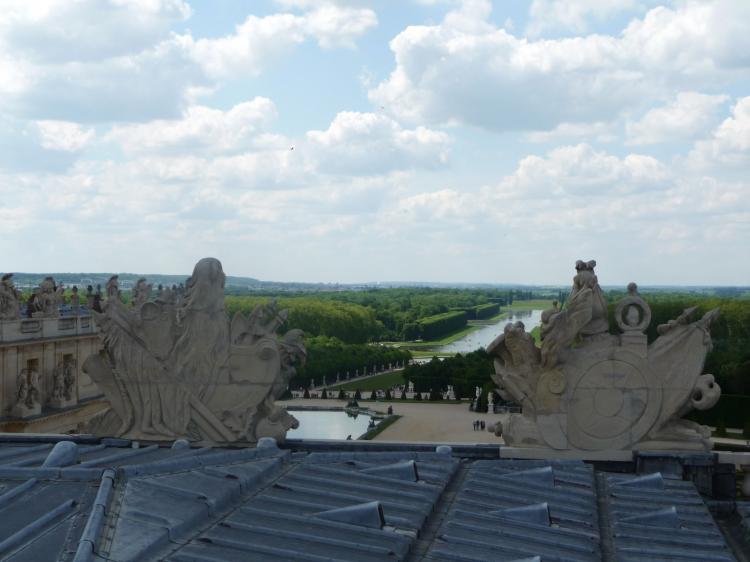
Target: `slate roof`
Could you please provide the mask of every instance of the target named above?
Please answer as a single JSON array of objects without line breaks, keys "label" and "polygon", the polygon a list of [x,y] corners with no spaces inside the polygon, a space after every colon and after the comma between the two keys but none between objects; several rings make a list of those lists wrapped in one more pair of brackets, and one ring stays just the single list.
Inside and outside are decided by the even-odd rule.
[{"label": "slate roof", "polygon": [[280,449],[270,442],[253,449],[190,448],[184,441],[169,446],[145,446],[125,440],[82,437],[56,446],[53,438],[38,437],[31,443],[9,443],[0,436],[0,559],[17,561],[163,560],[184,561],[253,560],[360,561],[437,560],[461,561],[736,560],[694,484],[657,475],[611,474],[579,461],[487,460],[487,448],[479,448],[476,457],[445,448],[429,451],[422,445],[390,451],[350,443],[328,443],[328,450],[308,451]]}]

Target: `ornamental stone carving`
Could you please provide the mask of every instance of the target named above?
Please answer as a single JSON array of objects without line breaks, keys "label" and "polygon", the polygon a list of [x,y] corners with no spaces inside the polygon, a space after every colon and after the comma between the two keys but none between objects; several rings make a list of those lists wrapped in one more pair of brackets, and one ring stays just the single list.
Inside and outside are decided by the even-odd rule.
[{"label": "ornamental stone carving", "polygon": [[594,271],[597,262],[578,261],[570,297],[564,310],[556,306],[542,313],[542,345],[539,349],[521,323],[509,324],[486,350],[496,358],[494,380],[501,396],[522,406],[522,414],[513,414],[503,428],[505,442],[515,446],[548,447],[561,450],[678,449],[708,450],[712,447],[709,428],[681,418],[692,409],[708,409],[717,402],[721,392],[712,375],[701,374],[706,354],[711,349],[710,324],[718,316],[718,310],[712,310],[696,321],[691,320],[696,308],[688,309],[676,319],[658,327],[659,337],[649,345],[645,333],[651,318],[650,306],[638,295],[636,283],[628,285],[628,295],[615,306],[615,320],[622,334],[609,334],[606,302]]},{"label": "ornamental stone carving", "polygon": [[12,280],[13,274],[8,273],[3,275],[0,284],[0,320],[14,320],[20,318],[21,293],[16,288]]},{"label": "ornamental stone carving", "polygon": [[180,299],[148,301],[136,308],[126,307],[119,298],[119,290],[115,277],[107,285],[108,300],[102,314],[95,314],[104,348],[103,352],[86,360],[82,368],[103,390],[112,408],[90,428],[93,432],[136,439],[169,440],[184,438],[210,443],[255,442],[266,435],[282,441],[288,429],[299,425],[295,419],[273,402],[285,392],[296,365],[305,359],[302,331],[292,330],[279,338],[276,332],[286,319],[287,311],[279,311],[275,304],[256,307],[248,317],[238,312],[229,322],[224,306],[224,272],[218,259],[206,258],[198,261]]},{"label": "ornamental stone carving", "polygon": [[15,417],[26,418],[41,414],[41,408],[39,388],[39,373],[34,369],[25,368],[19,373],[17,382],[16,401],[11,410],[11,415]]}]

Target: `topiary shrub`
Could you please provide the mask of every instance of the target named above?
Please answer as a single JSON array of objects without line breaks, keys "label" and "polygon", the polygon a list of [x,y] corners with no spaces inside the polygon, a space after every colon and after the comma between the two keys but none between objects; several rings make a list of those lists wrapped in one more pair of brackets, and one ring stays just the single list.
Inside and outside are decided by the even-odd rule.
[{"label": "topiary shrub", "polygon": [[419,392],[417,392],[414,397],[414,400],[417,401],[421,401],[422,399],[421,393]]},{"label": "topiary shrub", "polygon": [[355,391],[354,400],[358,401],[363,399],[362,398],[362,397],[359,389],[356,389]]},{"label": "topiary shrub", "polygon": [[392,400],[390,389],[386,389],[384,399],[388,401]]},{"label": "topiary shrub", "polygon": [[340,389],[337,398],[340,400],[344,400],[346,399],[346,395],[343,389]]},{"label": "topiary shrub", "polygon": [[303,398],[308,399],[310,398],[310,394],[308,389],[306,387],[303,394]]},{"label": "topiary shrub", "polygon": [[377,391],[375,390],[371,391],[370,400],[377,400]]},{"label": "topiary shrub", "polygon": [[327,399],[328,397],[327,390],[324,388],[322,391],[321,395],[321,399]]}]

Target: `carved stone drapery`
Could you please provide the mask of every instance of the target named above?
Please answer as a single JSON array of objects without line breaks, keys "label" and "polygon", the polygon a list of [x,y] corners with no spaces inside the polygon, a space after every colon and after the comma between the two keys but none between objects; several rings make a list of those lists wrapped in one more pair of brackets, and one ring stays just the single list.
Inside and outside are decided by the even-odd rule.
[{"label": "carved stone drapery", "polygon": [[224,308],[224,273],[218,259],[206,258],[197,263],[183,293],[178,289],[177,298],[144,303],[132,309],[121,302],[116,277],[107,284],[108,299],[102,314],[95,314],[104,347],[102,354],[87,358],[82,368],[105,393],[112,407],[105,418],[98,420],[95,432],[137,439],[170,440],[178,437],[216,443],[242,441],[253,442],[266,435],[283,440],[288,429],[297,425],[296,420],[274,402],[286,389],[295,367],[305,356],[301,331],[293,330],[281,337],[275,333],[286,318],[286,311],[278,311],[275,305],[258,306],[248,317],[237,312],[230,323]]}]

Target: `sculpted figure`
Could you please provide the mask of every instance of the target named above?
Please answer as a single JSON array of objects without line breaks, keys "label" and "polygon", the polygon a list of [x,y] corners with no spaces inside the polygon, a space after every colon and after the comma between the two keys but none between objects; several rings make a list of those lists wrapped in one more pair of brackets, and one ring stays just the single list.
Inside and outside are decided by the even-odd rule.
[{"label": "sculpted figure", "polygon": [[63,364],[63,396],[65,400],[70,400],[74,399],[75,391],[75,385],[76,375],[75,371],[76,365],[76,360],[70,359]]},{"label": "sculpted figure", "polygon": [[16,406],[21,409],[32,410],[39,406],[39,376],[36,370],[32,369],[23,369],[18,377],[18,387],[16,399]]},{"label": "sculpted figure", "polygon": [[94,308],[94,296],[93,289],[92,285],[88,285],[86,291],[86,304],[89,311],[93,310]]},{"label": "sculpted figure", "polygon": [[19,376],[17,393],[16,398],[16,402],[17,404],[26,406],[27,401],[29,397],[29,388],[26,374],[23,370]]},{"label": "sculpted figure", "polygon": [[616,336],[608,331],[607,304],[594,272],[595,262],[578,260],[569,300],[561,311],[556,305],[542,314],[540,349],[520,323],[506,325],[503,333],[486,350],[495,357],[495,381],[501,396],[522,406],[522,414],[513,414],[503,428],[503,435],[507,443],[520,446],[540,446],[558,449],[601,450],[610,449],[711,449],[710,434],[707,428],[681,418],[691,410],[711,408],[719,399],[720,389],[711,374],[701,374],[711,343],[709,328],[719,310],[710,311],[697,321],[690,319],[696,307],[686,310],[678,318],[658,327],[659,337],[648,346],[645,332],[652,318],[648,304],[640,297],[635,282],[628,285],[628,294],[615,307],[615,320],[622,333]]},{"label": "sculpted figure", "polygon": [[132,304],[135,308],[139,308],[148,301],[151,295],[152,285],[147,283],[145,278],[139,278],[133,290],[133,299]]},{"label": "sculpted figure", "polygon": [[54,400],[62,401],[64,398],[64,368],[62,364],[58,364],[53,373],[53,387],[51,397]]},{"label": "sculpted figure", "polygon": [[21,294],[16,288],[12,280],[13,274],[9,273],[3,275],[0,284],[0,320],[14,320],[20,318],[20,310]]},{"label": "sculpted figure", "polygon": [[63,283],[61,283],[54,288],[54,297],[55,305],[59,307],[61,305],[65,304],[66,300],[64,293],[65,289]]},{"label": "sculpted figure", "polygon": [[286,311],[278,311],[275,305],[259,306],[247,317],[238,312],[229,323],[224,306],[224,274],[219,260],[207,258],[198,262],[186,284],[181,305],[159,299],[134,309],[127,307],[117,298],[109,300],[104,313],[95,315],[104,346],[103,354],[88,358],[82,367],[106,394],[112,408],[94,431],[137,439],[171,439],[185,437],[204,442],[223,443],[238,441],[256,442],[259,437],[270,436],[283,440],[288,429],[296,426],[297,421],[273,403],[284,392],[297,364],[304,360],[305,355],[301,332],[294,330],[279,338],[276,332],[286,318]]},{"label": "sculpted figure", "polygon": [[78,293],[78,289],[77,286],[73,286],[72,290],[71,301],[71,305],[73,309],[75,314],[77,315],[79,310],[80,304],[80,297]]},{"label": "sculpted figure", "polygon": [[33,292],[33,310],[31,311],[34,316],[53,318],[59,316],[59,304],[61,304],[58,289],[53,278],[48,275]]},{"label": "sculpted figure", "polygon": [[[113,275],[107,282],[105,287],[106,293],[108,299],[119,299],[120,294],[119,285],[119,275]],[[99,286],[97,288],[97,292],[100,293]]]}]

